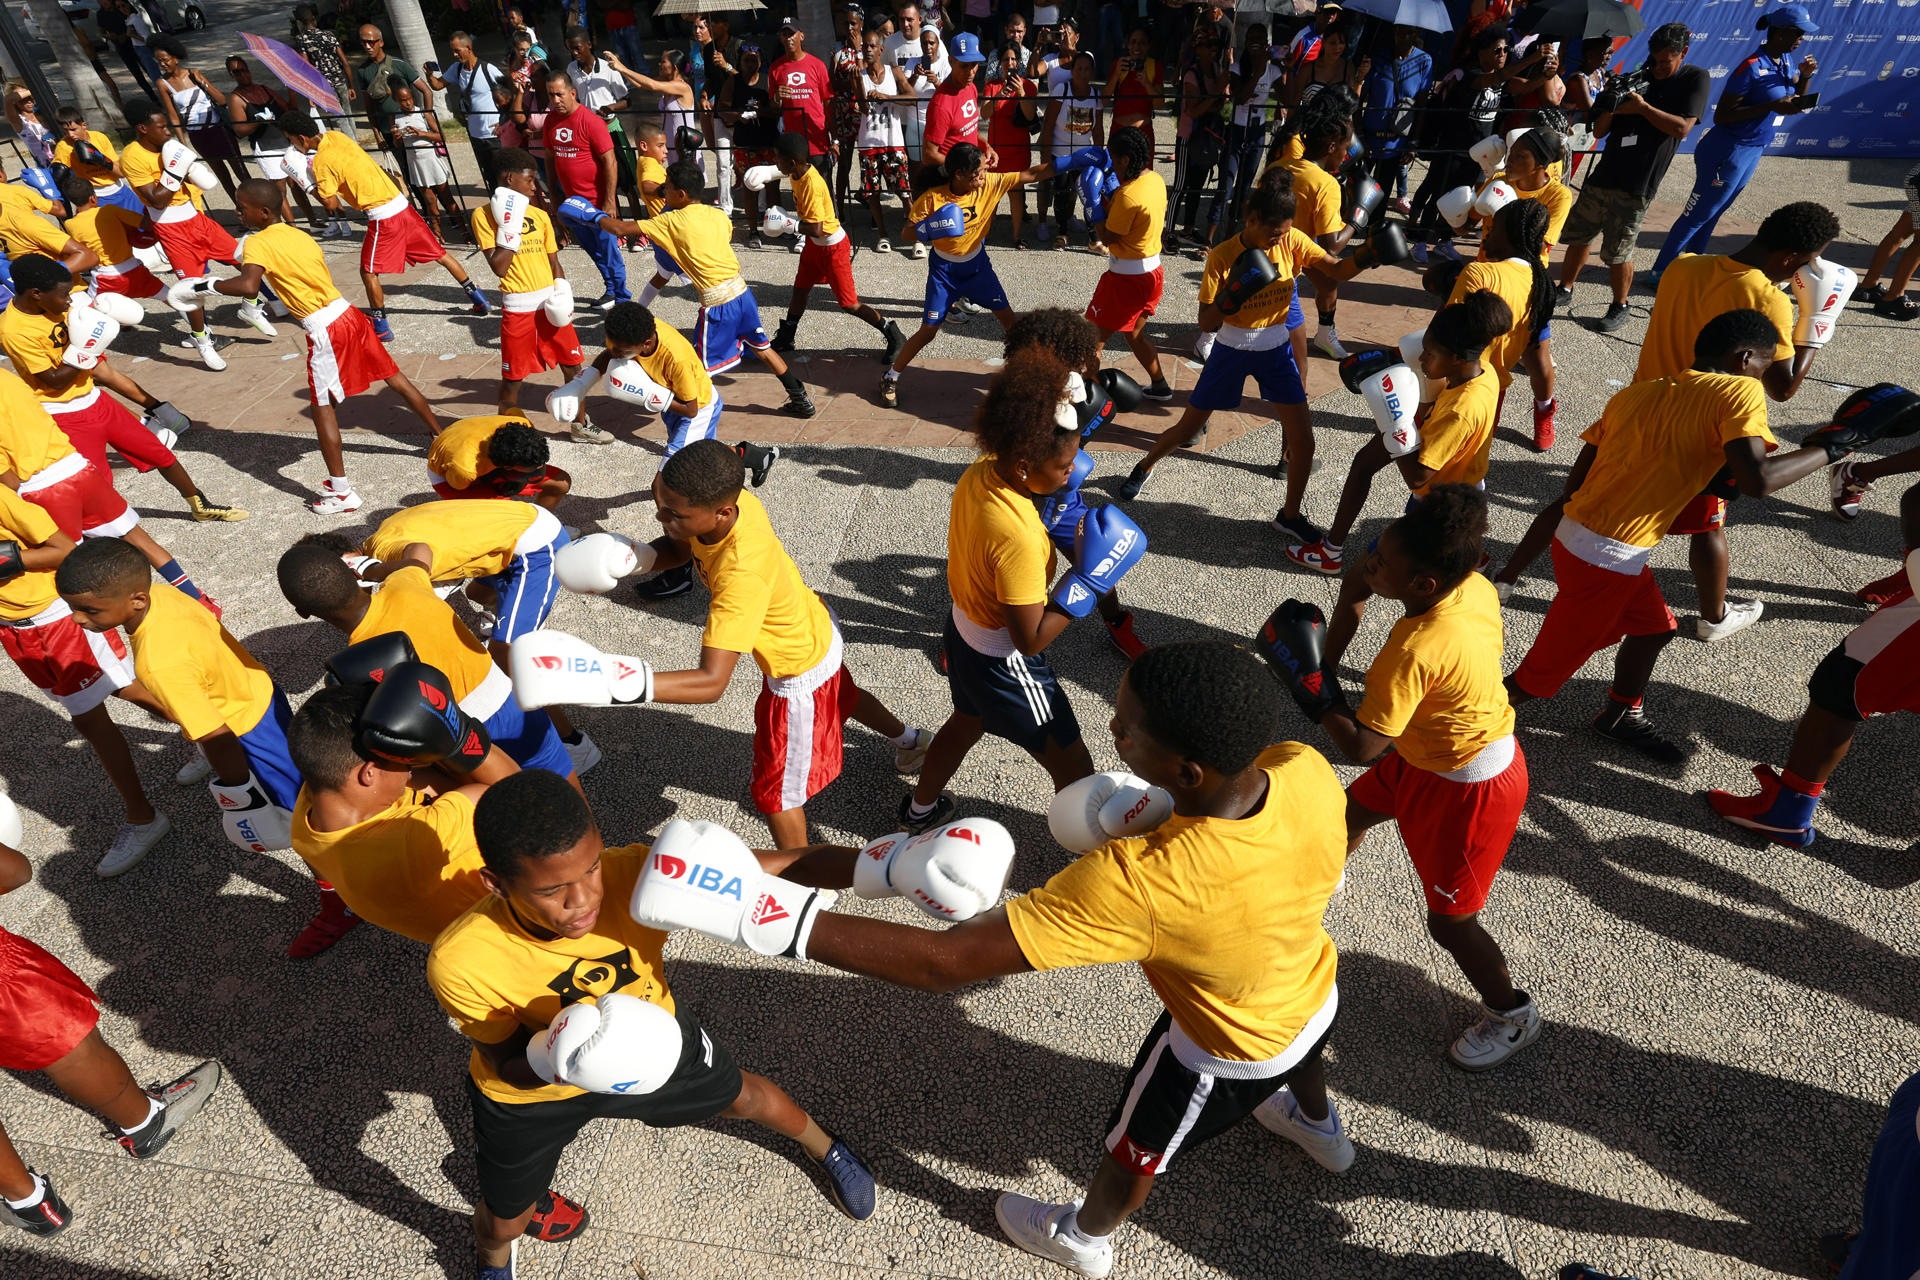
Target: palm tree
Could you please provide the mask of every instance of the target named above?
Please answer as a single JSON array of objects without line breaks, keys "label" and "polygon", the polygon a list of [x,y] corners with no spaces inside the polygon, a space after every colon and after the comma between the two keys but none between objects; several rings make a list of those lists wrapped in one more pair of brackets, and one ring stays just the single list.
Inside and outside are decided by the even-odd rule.
[{"label": "palm tree", "polygon": [[[74,29],[57,0],[25,0],[25,4],[53,52],[55,64],[73,90],[77,100],[75,104],[88,115],[89,120],[112,122],[120,118],[120,108],[86,56]],[[52,111],[49,103],[41,106],[43,122],[52,127]]]},{"label": "palm tree", "polygon": [[[402,58],[417,68],[423,68],[425,61],[439,61],[419,0],[388,0],[387,11]],[[443,123],[451,119],[446,106],[444,95],[433,94],[434,106],[437,114]]]}]

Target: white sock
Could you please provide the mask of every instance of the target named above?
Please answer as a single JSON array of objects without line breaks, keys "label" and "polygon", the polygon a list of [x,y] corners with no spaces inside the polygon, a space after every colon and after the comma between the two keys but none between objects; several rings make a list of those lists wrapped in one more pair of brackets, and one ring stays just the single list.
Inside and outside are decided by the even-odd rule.
[{"label": "white sock", "polygon": [[352,492],[352,486],[350,480],[344,476],[329,476],[326,482],[326,488],[338,493],[343,494]]},{"label": "white sock", "polygon": [[1327,1116],[1323,1119],[1316,1120],[1307,1115],[1300,1106],[1296,1097],[1294,1104],[1296,1114],[1300,1122],[1314,1131],[1328,1137],[1335,1136],[1338,1131],[1334,1112],[1330,1102]]},{"label": "white sock", "polygon": [[1108,1240],[1110,1236],[1094,1236],[1083,1231],[1079,1226],[1077,1218],[1077,1210],[1071,1210],[1059,1223],[1058,1235],[1079,1246],[1089,1248],[1097,1248]]},{"label": "white sock", "polygon": [[1544,410],[1554,405],[1555,400],[1551,397],[1545,400],[1535,400],[1535,406],[1536,410]]},{"label": "white sock", "polygon": [[164,1105],[149,1095],[149,1112],[138,1124],[129,1128],[121,1129],[122,1133],[131,1134],[140,1130],[150,1123],[158,1115],[164,1111]]},{"label": "white sock", "polygon": [[896,737],[891,737],[887,740],[894,747],[904,749],[916,746],[918,730],[914,727],[909,725],[904,730],[902,734]]},{"label": "white sock", "polygon": [[937,805],[937,801],[933,804],[922,805],[910,798],[908,812],[909,817],[916,820],[923,818],[932,813]]},{"label": "white sock", "polygon": [[639,292],[635,297],[635,301],[641,306],[649,306],[659,293],[658,289],[649,281]]},{"label": "white sock", "polygon": [[883,375],[883,380],[890,382],[898,381],[900,377],[899,372],[889,367]]},{"label": "white sock", "polygon": [[33,1179],[34,1189],[26,1198],[19,1200],[7,1199],[6,1203],[15,1210],[24,1210],[39,1204],[45,1197],[47,1190],[47,1183],[41,1175],[29,1170],[29,1176]]}]

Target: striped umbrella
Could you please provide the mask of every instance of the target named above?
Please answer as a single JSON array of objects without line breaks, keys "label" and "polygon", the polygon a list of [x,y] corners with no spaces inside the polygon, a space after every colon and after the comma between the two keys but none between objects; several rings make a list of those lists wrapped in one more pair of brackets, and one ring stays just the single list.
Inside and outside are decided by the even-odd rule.
[{"label": "striped umbrella", "polygon": [[247,33],[241,33],[247,48],[290,89],[306,98],[323,111],[333,115],[344,115],[345,111],[331,84],[323,74],[294,49],[277,40]]}]

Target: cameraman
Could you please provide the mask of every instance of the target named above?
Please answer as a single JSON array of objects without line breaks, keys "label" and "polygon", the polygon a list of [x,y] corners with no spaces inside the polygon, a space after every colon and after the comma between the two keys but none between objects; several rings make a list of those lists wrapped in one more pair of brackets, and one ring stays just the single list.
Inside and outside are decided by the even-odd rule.
[{"label": "cameraman", "polygon": [[1683,213],[1670,232],[1652,270],[1653,282],[1680,253],[1705,252],[1718,220],[1748,184],[1763,154],[1776,118],[1808,111],[1813,102],[1805,93],[1818,64],[1811,55],[1800,59],[1796,75],[1787,58],[1807,34],[1818,30],[1804,4],[1790,3],[1767,12],[1755,27],[1768,33],[1764,44],[1730,75],[1717,106],[1713,125],[1695,150],[1696,181]]},{"label": "cameraman", "polygon": [[1643,218],[1679,144],[1705,111],[1711,81],[1705,68],[1683,65],[1691,35],[1685,22],[1673,22],[1658,28],[1649,39],[1647,63],[1632,76],[1644,79],[1646,87],[1638,92],[1618,92],[1633,85],[1609,85],[1595,104],[1594,136],[1606,139],[1606,147],[1567,218],[1561,238],[1566,250],[1558,299],[1563,306],[1571,301],[1571,290],[1595,237],[1604,235],[1600,259],[1607,265],[1613,300],[1604,316],[1593,324],[1599,332],[1612,332],[1627,322],[1633,255]]}]

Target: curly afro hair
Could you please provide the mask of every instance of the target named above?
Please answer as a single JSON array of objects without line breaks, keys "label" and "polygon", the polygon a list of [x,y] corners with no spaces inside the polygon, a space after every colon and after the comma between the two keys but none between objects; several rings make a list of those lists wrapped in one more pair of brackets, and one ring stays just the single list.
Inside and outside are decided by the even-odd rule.
[{"label": "curly afro hair", "polygon": [[525,421],[504,423],[487,438],[487,458],[497,467],[523,471],[542,469],[548,465],[550,454],[547,438]]},{"label": "curly afro hair", "polygon": [[1248,768],[1277,738],[1283,700],[1282,691],[1258,657],[1246,649],[1226,641],[1192,641],[1154,647],[1132,663],[1125,682],[1142,708],[1146,731],[1165,748],[1185,758],[1225,774],[1236,774]]},{"label": "curly afro hair", "polygon": [[1036,467],[1059,456],[1065,447],[1078,445],[1078,432],[1059,428],[1055,413],[1066,390],[1069,368],[1053,354],[1035,348],[1016,352],[991,382],[972,429],[983,452]]},{"label": "curly afro hair", "polygon": [[1742,309],[1722,313],[1704,326],[1694,342],[1694,363],[1696,367],[1719,368],[1738,350],[1775,350],[1783,338],[1772,322],[1762,311]]},{"label": "curly afro hair", "polygon": [[1009,359],[1018,351],[1034,348],[1050,352],[1070,369],[1085,369],[1096,362],[1101,347],[1099,330],[1077,311],[1048,306],[1021,315],[1005,333],[1002,356]]},{"label": "curly afro hair", "polygon": [[1444,306],[1435,314],[1427,330],[1428,338],[1441,348],[1461,359],[1473,358],[1481,354],[1494,338],[1509,331],[1514,323],[1510,306],[1493,291],[1482,289],[1469,292],[1461,302]]},{"label": "curly afro hair", "polygon": [[1839,236],[1840,228],[1836,215],[1826,207],[1813,201],[1800,201],[1787,204],[1770,213],[1761,223],[1756,237],[1762,247],[1770,251],[1794,254],[1817,253]]},{"label": "curly afro hair", "polygon": [[1446,484],[1431,489],[1425,499],[1390,526],[1414,565],[1433,574],[1444,590],[1452,588],[1474,571],[1483,553],[1483,544],[1488,522],[1488,504],[1484,493],[1470,485]]},{"label": "curly afro hair", "polygon": [[644,305],[633,302],[622,302],[614,305],[606,314],[603,323],[604,334],[609,340],[631,346],[639,346],[654,337],[657,325],[654,316]]}]

